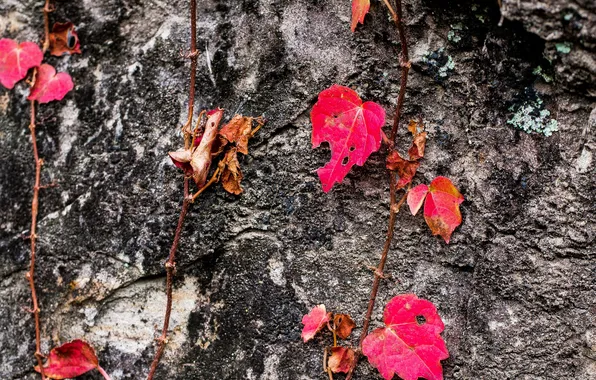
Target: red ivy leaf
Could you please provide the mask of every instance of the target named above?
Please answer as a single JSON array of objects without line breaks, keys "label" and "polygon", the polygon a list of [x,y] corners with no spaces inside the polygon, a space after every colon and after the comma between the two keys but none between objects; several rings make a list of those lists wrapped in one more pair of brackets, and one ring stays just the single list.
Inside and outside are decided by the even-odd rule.
[{"label": "red ivy leaf", "polygon": [[408,204],[413,215],[417,213],[424,200],[424,219],[434,235],[439,235],[443,237],[446,243],[449,243],[451,235],[457,226],[461,225],[462,219],[459,206],[464,200],[464,198],[447,177],[437,177],[431,182],[430,186],[423,185],[419,185],[414,188],[408,193],[407,200]]},{"label": "red ivy leaf", "polygon": [[69,22],[63,23],[58,22],[53,25],[52,33],[49,34],[50,46],[50,53],[55,56],[61,56],[65,53],[72,54],[81,54],[80,46],[80,42],[73,23]]},{"label": "red ivy leaf", "polygon": [[449,357],[448,351],[440,334],[444,329],[444,325],[434,306],[430,301],[419,299],[413,293],[394,297],[387,305],[384,312],[384,320],[386,327],[377,329],[367,336],[363,342],[362,349],[372,365],[377,368],[383,377],[388,380],[392,379],[395,373],[404,380],[416,380],[420,377],[429,380],[443,380],[441,361]]},{"label": "red ivy leaf", "polygon": [[352,349],[344,347],[331,347],[331,355],[326,363],[333,373],[348,373],[352,367],[354,363],[355,359],[355,353]]},{"label": "red ivy leaf", "polygon": [[53,66],[47,64],[43,64],[38,68],[34,86],[29,93],[28,100],[35,100],[41,103],[47,103],[56,100],[62,100],[67,93],[72,90],[74,86],[70,75],[66,73],[57,73]]},{"label": "red ivy leaf", "polygon": [[8,89],[12,89],[17,82],[25,78],[29,69],[40,65],[43,58],[43,53],[37,44],[30,42],[24,42],[19,45],[16,41],[4,38],[0,40],[0,83]]},{"label": "red ivy leaf", "polygon": [[322,305],[315,306],[308,314],[303,316],[302,320],[302,324],[304,325],[301,336],[304,342],[307,342],[315,336],[317,332],[321,330],[330,319],[332,313],[327,313],[326,310],[325,305],[321,304]]},{"label": "red ivy leaf", "polygon": [[375,103],[370,101],[363,104],[357,93],[350,88],[337,85],[333,86],[319,94],[318,101],[314,106],[311,113],[311,119],[313,127],[312,138],[313,149],[317,147],[326,140],[330,144],[332,156],[330,161],[323,167],[317,170],[324,192],[328,192],[336,182],[342,182],[354,164],[362,166],[373,151],[377,151],[381,144],[381,128],[385,122],[385,112],[382,107]]},{"label": "red ivy leaf", "polygon": [[[51,379],[58,379],[73,378],[81,375],[91,370],[99,367],[98,360],[92,347],[87,343],[81,340],[75,340],[59,347],[52,349],[50,353],[47,361],[44,367],[44,374]],[[40,372],[39,366],[35,366],[35,371]]]},{"label": "red ivy leaf", "polygon": [[352,14],[351,31],[354,32],[358,23],[363,24],[365,16],[368,12],[370,7],[370,0],[352,0]]}]

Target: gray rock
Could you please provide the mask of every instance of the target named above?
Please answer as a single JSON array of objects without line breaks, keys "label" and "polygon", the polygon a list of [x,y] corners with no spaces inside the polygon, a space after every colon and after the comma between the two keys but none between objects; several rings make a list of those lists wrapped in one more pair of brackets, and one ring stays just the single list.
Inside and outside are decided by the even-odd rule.
[{"label": "gray rock", "polygon": [[[596,379],[595,266],[594,96],[596,8],[591,0],[503,0],[503,25],[497,2],[411,0],[403,5],[412,63],[403,119],[423,116],[429,133],[427,152],[416,181],[427,183],[439,174],[450,177],[464,195],[463,222],[448,245],[430,233],[423,219],[402,209],[386,272],[393,276],[382,283],[372,327],[381,326],[382,306],[396,294],[412,292],[435,303],[447,327],[443,335],[452,356],[443,363],[447,379]],[[329,337],[302,344],[300,318],[314,305],[324,303],[330,310],[350,313],[361,326],[373,278],[366,265],[377,265],[385,235],[389,201],[383,151],[375,154],[328,194],[322,193],[315,170],[329,159],[328,149],[311,150],[309,112],[319,92],[334,83],[352,86],[364,99],[378,101],[392,115],[399,87],[398,38],[381,2],[374,2],[364,24],[353,34],[349,31],[350,7],[348,0],[208,0],[199,2],[199,62],[196,110],[221,106],[231,114],[264,115],[270,122],[250,143],[250,155],[242,158],[244,195],[231,197],[218,187],[205,192],[188,216],[179,250],[170,343],[157,376],[162,379],[325,379],[321,366],[323,348]],[[189,62],[179,56],[190,40],[186,1],[86,0],[60,3],[51,20],[71,20],[78,26],[83,55],[49,59],[50,63],[72,74],[77,87],[65,100],[38,107],[39,137],[44,182],[56,181],[60,187],[43,190],[41,197],[37,282],[41,306],[43,350],[79,337],[95,345],[102,365],[116,380],[144,378],[152,359],[164,308],[165,263],[181,204],[182,177],[166,155],[181,146],[179,127],[185,120]],[[39,379],[33,371],[34,334],[28,286],[23,276],[29,264],[28,234],[33,171],[25,84],[12,91],[0,90],[0,379]],[[16,0],[0,4],[0,29],[6,37],[35,40],[41,34],[43,21],[40,1]],[[535,114],[547,109],[559,129],[550,136],[525,132],[508,123],[525,104],[538,104]],[[364,362],[358,369],[357,379],[379,379],[377,372]],[[400,128],[401,149],[407,149],[407,131]],[[93,372],[82,379],[100,379]]]}]

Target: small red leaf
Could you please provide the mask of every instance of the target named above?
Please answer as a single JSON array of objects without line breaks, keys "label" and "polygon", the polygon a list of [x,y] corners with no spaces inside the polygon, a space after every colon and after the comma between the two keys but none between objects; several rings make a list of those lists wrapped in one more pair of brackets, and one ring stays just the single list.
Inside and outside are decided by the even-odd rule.
[{"label": "small red leaf", "polygon": [[420,184],[409,191],[407,197],[407,202],[410,209],[412,215],[417,215],[416,214],[422,205],[426,196],[428,192],[428,186],[424,184]]},{"label": "small red leaf", "polygon": [[302,324],[304,325],[301,336],[304,342],[308,341],[314,337],[318,331],[320,331],[331,318],[331,313],[327,313],[326,310],[325,305],[321,304],[322,305],[315,306],[307,315],[303,316],[302,320]]},{"label": "small red leaf", "polygon": [[43,53],[37,44],[30,42],[24,42],[19,45],[16,41],[4,38],[0,40],[0,83],[8,89],[12,89],[17,82],[25,78],[29,69],[40,65],[43,58]]},{"label": "small red leaf", "polygon": [[373,102],[367,102],[363,104],[357,93],[350,88],[337,85],[333,86],[319,94],[318,101],[314,106],[311,113],[311,119],[313,127],[312,138],[313,149],[325,141],[329,142],[332,154],[331,159],[325,166],[317,170],[324,192],[328,192],[336,182],[342,182],[354,164],[362,166],[373,151],[377,151],[381,144],[381,128],[385,122],[385,112],[382,107]]},{"label": "small red leaf", "polygon": [[[60,379],[73,378],[81,375],[91,370],[99,367],[98,360],[92,347],[87,343],[81,340],[74,340],[74,341],[64,344],[51,350],[47,361],[44,367],[44,374],[51,379]],[[40,372],[39,366],[35,366],[35,371]]]},{"label": "small red leaf", "polygon": [[53,66],[47,64],[43,64],[38,68],[34,86],[29,93],[28,100],[35,100],[41,103],[47,103],[56,100],[62,100],[67,93],[72,90],[74,86],[70,75],[66,73],[57,73]]},{"label": "small red leaf", "polygon": [[348,373],[352,367],[354,363],[355,359],[355,353],[352,349],[344,347],[331,347],[331,355],[327,361],[327,365],[333,373]]},{"label": "small red leaf", "polygon": [[388,380],[392,379],[395,373],[404,380],[416,380],[421,377],[427,380],[443,380],[442,367],[440,361],[448,358],[449,354],[440,333],[444,330],[444,325],[434,306],[430,301],[419,299],[413,294],[407,294],[394,297],[387,305],[384,312],[384,320],[386,327],[377,329],[367,336],[362,344],[363,353],[367,356],[371,365],[377,368],[383,377]]},{"label": "small red leaf", "polygon": [[62,23],[58,22],[53,25],[52,33],[49,34],[50,46],[50,53],[55,56],[61,56],[65,53],[72,54],[81,54],[79,38],[76,32],[74,24],[70,22]]},{"label": "small red leaf", "polygon": [[365,16],[368,12],[370,7],[370,0],[352,0],[352,12],[351,31],[354,32],[358,23],[363,24]]},{"label": "small red leaf", "polygon": [[424,217],[429,227],[434,235],[441,235],[444,239],[446,243],[449,243],[451,234],[462,221],[459,205],[465,200],[449,179],[445,177],[437,177],[430,184],[424,207]]}]

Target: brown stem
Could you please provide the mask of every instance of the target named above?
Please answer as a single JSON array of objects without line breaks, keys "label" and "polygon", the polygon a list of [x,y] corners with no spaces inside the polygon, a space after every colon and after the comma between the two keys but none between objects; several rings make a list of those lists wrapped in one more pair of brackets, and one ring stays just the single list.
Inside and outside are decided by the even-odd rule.
[{"label": "brown stem", "polygon": [[[348,374],[345,380],[351,380],[362,351],[362,344],[368,333],[369,326],[375,303],[381,278],[383,278],[383,272],[387,258],[388,253],[393,239],[397,212],[406,199],[407,191],[398,203],[396,196],[397,189],[396,173],[389,170],[390,192],[390,211],[388,231],[381,257],[378,267],[374,270],[374,279],[366,313],[363,324],[363,328],[359,340],[359,350]],[[401,71],[400,90],[398,96],[390,139],[391,144],[395,142],[402,111],[407,83],[407,79],[410,67],[406,37],[402,21],[402,7],[401,0],[395,0],[396,6],[394,12],[389,3],[385,2],[392,15],[398,31],[401,47],[401,54],[400,61]]]},{"label": "brown stem", "polygon": [[32,313],[34,313],[36,337],[36,347],[35,356],[39,366],[42,379],[46,379],[43,367],[41,348],[40,327],[40,311],[35,286],[34,276],[36,253],[36,239],[37,221],[39,198],[40,182],[42,161],[39,157],[37,146],[35,116],[35,101],[32,99],[31,104],[30,123],[29,127],[31,134],[32,144],[35,163],[35,182],[33,188],[33,196],[31,210],[30,242],[31,246],[30,263],[29,271],[25,274],[31,289],[32,305],[33,303]]},{"label": "brown stem", "polygon": [[49,33],[50,35],[49,20],[49,14],[52,10],[50,7],[50,0],[46,0],[45,3],[43,10],[44,20],[44,29],[45,35],[44,40],[43,47],[42,49],[44,54],[47,51],[50,46]]},{"label": "brown stem", "polygon": [[[154,376],[167,343],[167,333],[169,326],[172,304],[172,292],[173,280],[175,269],[175,257],[183,226],[186,215],[193,200],[189,195],[189,178],[184,178],[184,195],[183,202],[174,238],[165,267],[166,267],[166,292],[167,300],[163,326],[161,335],[158,339],[158,347],[148,375],[147,380],[152,380]],[[196,75],[196,71],[198,52],[196,48],[196,0],[190,0],[190,15],[191,33],[190,52],[191,66],[189,92],[188,119],[191,123],[194,106]],[[191,142],[190,140],[191,136],[189,133],[185,133],[185,146],[187,150],[190,146]]]}]

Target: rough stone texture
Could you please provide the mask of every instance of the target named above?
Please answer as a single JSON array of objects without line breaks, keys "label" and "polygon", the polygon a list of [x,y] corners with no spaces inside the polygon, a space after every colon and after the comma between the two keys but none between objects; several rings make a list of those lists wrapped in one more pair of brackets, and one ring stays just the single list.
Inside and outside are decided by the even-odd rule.
[{"label": "rough stone texture", "polygon": [[[503,23],[497,2],[406,0],[404,9],[413,67],[405,107],[406,118],[422,115],[431,136],[417,182],[428,182],[437,175],[448,175],[467,198],[462,207],[464,221],[448,245],[431,235],[422,218],[401,213],[386,272],[393,276],[382,284],[372,327],[380,325],[382,306],[394,295],[410,291],[435,303],[446,324],[444,336],[452,357],[444,363],[446,379],[596,379],[595,176],[594,161],[596,8],[592,0],[503,0]],[[266,116],[270,122],[251,143],[251,154],[242,159],[245,193],[237,198],[218,189],[208,190],[188,216],[179,252],[171,339],[158,379],[325,379],[321,369],[323,339],[304,344],[300,340],[300,317],[315,304],[352,314],[361,326],[372,278],[367,266],[378,262],[388,216],[388,189],[382,151],[325,196],[314,171],[330,157],[327,149],[310,150],[309,112],[319,92],[334,82],[354,87],[364,99],[378,101],[392,114],[399,85],[396,33],[381,2],[374,1],[365,25],[352,34],[349,30],[349,0],[200,0],[198,108],[220,106],[232,112]],[[85,338],[97,348],[101,362],[114,379],[143,379],[152,357],[164,306],[164,264],[181,204],[182,178],[165,154],[181,146],[178,127],[185,119],[189,62],[179,57],[189,40],[186,1],[85,0],[59,3],[53,20],[71,20],[78,25],[83,55],[48,60],[73,76],[77,87],[65,100],[40,107],[38,118],[44,182],[56,181],[60,186],[42,191],[39,228],[38,287],[42,310],[44,350],[74,338]],[[30,295],[24,276],[30,256],[27,243],[33,164],[27,126],[26,86],[20,84],[15,91],[0,90],[0,379],[38,379],[32,371],[34,344],[32,317],[25,311]],[[37,40],[42,30],[41,1],[7,0],[0,5],[1,36]],[[559,128],[551,137],[526,133],[506,123],[521,106],[530,103],[549,111]],[[358,368],[357,379],[379,379],[379,375],[365,363]],[[406,148],[406,131],[401,128],[402,148]],[[81,378],[99,379],[95,373]]]}]

